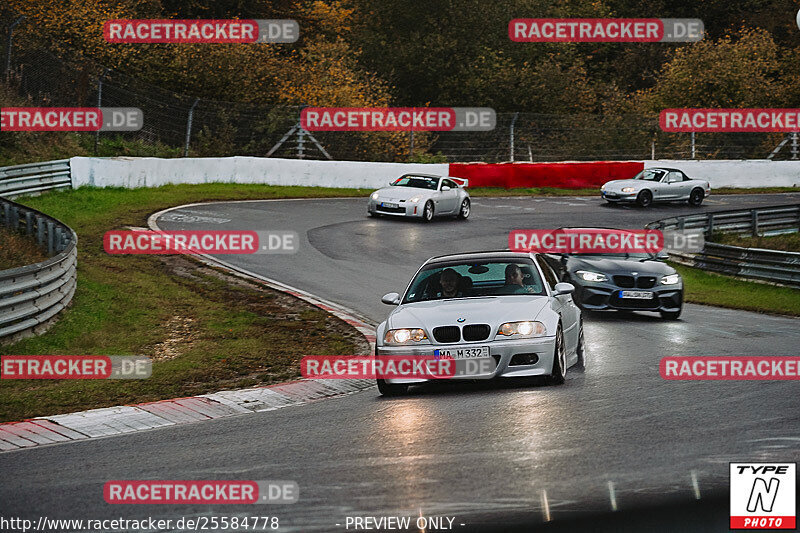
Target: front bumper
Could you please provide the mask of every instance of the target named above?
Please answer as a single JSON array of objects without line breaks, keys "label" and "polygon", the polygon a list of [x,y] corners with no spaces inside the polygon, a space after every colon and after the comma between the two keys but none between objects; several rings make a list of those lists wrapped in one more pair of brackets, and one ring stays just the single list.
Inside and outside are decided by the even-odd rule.
[{"label": "front bumper", "polygon": [[[524,339],[488,341],[458,344],[459,347],[470,346],[488,346],[490,356],[498,363],[492,373],[482,375],[448,378],[456,380],[488,379],[500,377],[522,377],[548,375],[552,372],[555,347],[555,336]],[[376,346],[376,358],[383,355],[428,356],[433,356],[435,349],[445,349],[452,348],[457,345],[437,345],[407,346]],[[535,354],[538,359],[535,364],[511,364],[513,357],[519,354]],[[441,380],[413,379],[396,379],[386,381],[391,384],[410,384]]]},{"label": "front bumper", "polygon": [[[622,310],[663,311],[672,312],[677,311],[682,307],[683,289],[682,283],[670,286],[659,285],[646,289],[618,287],[612,283],[606,283],[578,284],[573,282],[579,290],[573,296],[582,307],[589,310]],[[624,299],[620,297],[620,291],[646,291],[654,293],[654,297],[650,299]]]},{"label": "front bumper", "polygon": [[370,198],[368,205],[368,212],[372,214],[377,214],[390,216],[407,217],[422,217],[423,207],[424,204],[404,201],[405,202],[390,202],[398,204],[397,208],[386,207],[382,205],[385,201],[380,199],[376,201]]},{"label": "front bumper", "polygon": [[602,198],[610,202],[635,202],[637,197],[637,192],[630,193],[626,193],[611,191],[601,191]]}]

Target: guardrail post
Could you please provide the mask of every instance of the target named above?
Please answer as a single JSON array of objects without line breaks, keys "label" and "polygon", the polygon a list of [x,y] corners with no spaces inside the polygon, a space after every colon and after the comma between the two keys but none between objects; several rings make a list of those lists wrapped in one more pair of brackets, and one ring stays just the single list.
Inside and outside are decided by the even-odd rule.
[{"label": "guardrail post", "polygon": [[714,221],[713,213],[709,213],[708,216],[707,235],[710,235],[709,236],[713,233]]},{"label": "guardrail post", "polygon": [[11,228],[11,208],[10,204],[4,204],[4,221],[5,225],[9,228]]},{"label": "guardrail post", "polygon": [[12,206],[11,211],[11,226],[10,226],[13,231],[17,231],[19,228],[19,212],[18,208]]},{"label": "guardrail post", "polygon": [[52,256],[54,252],[54,244],[55,246],[54,237],[54,223],[48,220],[47,225],[47,252],[48,256]]},{"label": "guardrail post", "polygon": [[36,215],[37,235],[37,242],[41,249],[43,248],[45,243],[45,230],[43,217]]},{"label": "guardrail post", "polygon": [[33,217],[33,213],[29,211],[25,213],[26,225],[26,234],[27,236],[31,236],[33,232],[32,223]]},{"label": "guardrail post", "polygon": [[758,230],[758,226],[759,222],[758,217],[758,210],[754,208],[751,212],[752,220],[751,224],[752,226],[752,236],[756,237],[759,235]]},{"label": "guardrail post", "polygon": [[683,231],[685,228],[685,220],[683,217],[679,217],[681,218],[678,218],[678,229],[679,231]]}]

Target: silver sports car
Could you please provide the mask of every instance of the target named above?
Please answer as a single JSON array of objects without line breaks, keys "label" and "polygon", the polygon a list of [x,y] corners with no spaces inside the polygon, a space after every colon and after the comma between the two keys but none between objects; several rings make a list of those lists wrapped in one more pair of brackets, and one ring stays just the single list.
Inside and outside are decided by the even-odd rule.
[{"label": "silver sports car", "polygon": [[601,196],[610,203],[627,202],[634,202],[645,208],[655,202],[686,201],[693,206],[699,206],[711,192],[709,181],[688,178],[681,170],[673,168],[649,168],[644,170],[631,179],[623,180],[613,180],[604,184],[601,189]]},{"label": "silver sports car", "polygon": [[368,206],[368,214],[373,217],[381,215],[415,217],[429,222],[436,216],[455,216],[463,220],[469,216],[471,207],[470,196],[464,188],[468,185],[468,180],[457,178],[420,174],[407,174],[391,182],[388,187],[377,190],[370,195]]},{"label": "silver sports car", "polygon": [[[554,272],[539,254],[503,251],[450,255],[431,258],[422,265],[402,295],[390,293],[383,296],[382,303],[399,306],[377,327],[376,358],[392,355],[454,358],[457,368],[459,360],[480,357],[490,364],[481,376],[460,375],[454,379],[482,379],[500,377],[544,376],[550,384],[563,384],[568,368],[574,365],[584,366],[585,351],[581,312],[572,299],[573,285],[559,282]],[[424,379],[377,379],[379,390],[384,395],[403,394],[411,384],[428,381]]]}]

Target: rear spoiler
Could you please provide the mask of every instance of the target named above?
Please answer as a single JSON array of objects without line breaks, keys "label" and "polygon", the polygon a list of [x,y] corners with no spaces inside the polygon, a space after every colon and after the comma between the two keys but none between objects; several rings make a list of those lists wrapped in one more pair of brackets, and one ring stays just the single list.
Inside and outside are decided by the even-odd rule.
[{"label": "rear spoiler", "polygon": [[469,181],[469,180],[465,178],[460,178],[450,177],[448,178],[456,182],[461,188],[465,188],[468,187]]}]

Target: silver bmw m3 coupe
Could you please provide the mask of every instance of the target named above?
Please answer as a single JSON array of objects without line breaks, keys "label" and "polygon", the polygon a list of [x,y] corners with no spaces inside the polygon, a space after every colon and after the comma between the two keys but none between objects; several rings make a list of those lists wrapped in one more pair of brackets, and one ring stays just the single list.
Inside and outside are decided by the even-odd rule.
[{"label": "silver bmw m3 coupe", "polygon": [[[376,357],[396,355],[445,357],[456,360],[481,357],[490,362],[490,369],[480,375],[460,375],[451,379],[474,379],[543,376],[552,384],[563,384],[568,368],[586,363],[581,312],[572,299],[573,285],[559,282],[555,273],[539,254],[503,251],[450,255],[431,258],[420,267],[403,294],[391,293],[382,296],[383,303],[397,306],[377,328]],[[412,384],[428,381],[424,379],[378,379],[379,391],[385,395],[402,394]]]}]

